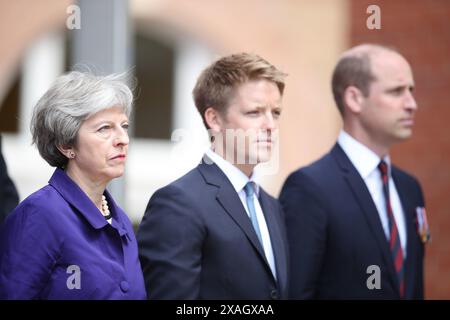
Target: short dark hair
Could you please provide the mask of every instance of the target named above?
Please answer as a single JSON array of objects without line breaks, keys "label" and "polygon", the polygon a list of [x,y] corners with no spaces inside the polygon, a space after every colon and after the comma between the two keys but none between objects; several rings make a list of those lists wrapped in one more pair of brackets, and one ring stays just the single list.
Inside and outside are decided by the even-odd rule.
[{"label": "short dark hair", "polygon": [[363,44],[352,48],[343,55],[338,62],[333,72],[332,79],[332,89],[335,102],[342,116],[345,108],[343,95],[346,89],[350,86],[355,86],[362,92],[365,97],[369,96],[371,83],[376,80],[376,78],[372,71],[371,64],[371,59],[374,53],[378,51],[387,51],[398,52],[393,48],[375,44]]},{"label": "short dark hair", "polygon": [[240,53],[223,57],[219,59],[206,68],[200,75],[193,91],[193,96],[195,104],[201,116],[206,127],[209,128],[205,120],[204,113],[210,106],[225,115],[229,101],[234,89],[239,85],[251,80],[264,79],[275,82],[282,96],[285,87],[284,78],[287,76],[267,61],[256,54],[244,53]]},{"label": "short dark hair", "polygon": [[371,71],[371,67],[369,54],[365,53],[359,56],[350,56],[344,57],[339,61],[334,70],[332,78],[332,88],[334,99],[339,111],[343,116],[345,107],[344,106],[343,96],[346,89],[350,86],[354,86],[361,90],[364,96],[369,96],[369,88],[371,83],[375,78]]}]

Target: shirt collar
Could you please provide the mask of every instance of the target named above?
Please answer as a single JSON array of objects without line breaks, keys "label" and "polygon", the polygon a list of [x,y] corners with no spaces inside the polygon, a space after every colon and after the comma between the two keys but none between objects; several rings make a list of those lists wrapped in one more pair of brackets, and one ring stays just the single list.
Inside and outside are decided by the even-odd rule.
[{"label": "shirt collar", "polygon": [[[343,130],[341,130],[338,138],[338,142],[341,147],[344,151],[363,179],[365,179],[375,170],[376,170],[381,160],[380,157],[371,150],[366,146],[354,138]],[[390,158],[387,154],[383,159],[388,165],[389,171],[390,173]]]},{"label": "shirt collar", "polygon": [[256,195],[258,196],[259,192],[259,188],[258,184],[254,180],[254,172],[249,179],[241,170],[240,170],[235,166],[226,160],[221,156],[209,148],[205,153],[222,171],[230,181],[233,187],[237,193],[241,192],[247,183],[250,181],[254,182]]},{"label": "shirt collar", "polygon": [[[57,190],[65,200],[79,211],[95,229],[100,229],[109,223],[104,219],[96,206],[81,188],[61,169],[57,167],[48,183]],[[114,218],[112,226],[116,228],[121,236],[127,233],[119,214],[121,210],[114,201],[108,191],[105,189],[105,196],[108,202],[108,205],[112,215],[117,220],[118,224],[115,224]]]}]

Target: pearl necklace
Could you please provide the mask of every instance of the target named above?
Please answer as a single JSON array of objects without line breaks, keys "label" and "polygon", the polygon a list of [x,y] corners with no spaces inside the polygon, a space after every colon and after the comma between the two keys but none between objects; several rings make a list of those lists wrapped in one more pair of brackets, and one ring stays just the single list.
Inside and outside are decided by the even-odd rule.
[{"label": "pearl necklace", "polygon": [[112,218],[112,216],[109,210],[108,204],[105,196],[103,194],[102,196],[102,213],[106,220],[108,220]]}]

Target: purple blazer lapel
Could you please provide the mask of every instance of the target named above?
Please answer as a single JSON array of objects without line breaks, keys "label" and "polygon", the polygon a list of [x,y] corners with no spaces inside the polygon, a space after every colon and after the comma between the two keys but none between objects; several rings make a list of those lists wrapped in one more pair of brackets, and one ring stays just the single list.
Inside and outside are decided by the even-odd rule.
[{"label": "purple blazer lapel", "polygon": [[57,168],[50,179],[49,184],[72,206],[96,229],[100,229],[109,223],[99,214],[96,206],[74,181],[61,169]]}]

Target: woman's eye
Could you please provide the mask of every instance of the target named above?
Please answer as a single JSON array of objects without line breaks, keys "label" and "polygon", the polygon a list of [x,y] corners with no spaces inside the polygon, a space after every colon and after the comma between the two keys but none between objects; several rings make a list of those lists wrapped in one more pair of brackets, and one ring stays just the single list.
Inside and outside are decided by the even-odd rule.
[{"label": "woman's eye", "polygon": [[128,130],[129,126],[129,124],[123,124],[122,127],[123,129]]},{"label": "woman's eye", "polygon": [[102,126],[98,131],[100,132],[104,132],[108,130],[109,128],[110,130],[110,126],[108,125],[104,125],[106,126]]}]

